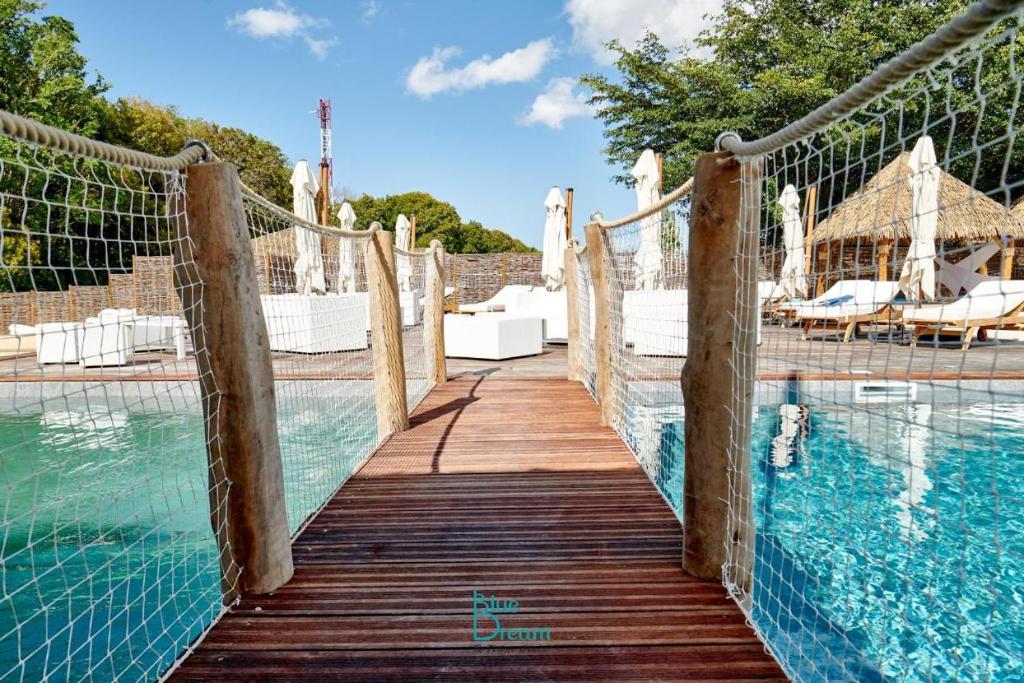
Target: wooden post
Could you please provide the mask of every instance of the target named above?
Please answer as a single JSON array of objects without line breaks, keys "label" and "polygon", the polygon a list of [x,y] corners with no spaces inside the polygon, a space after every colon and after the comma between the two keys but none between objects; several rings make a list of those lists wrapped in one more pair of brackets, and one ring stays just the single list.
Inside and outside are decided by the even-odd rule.
[{"label": "wooden post", "polygon": [[322,161],[320,164],[320,182],[321,196],[320,219],[320,224],[325,226],[330,224],[330,200],[331,196],[330,179],[330,166],[326,163]]},{"label": "wooden post", "polygon": [[818,248],[817,262],[818,274],[815,292],[815,296],[822,296],[827,288],[827,279],[831,264],[831,249],[829,243],[822,243]]},{"label": "wooden post", "polygon": [[187,222],[179,221],[174,271],[177,292],[192,334],[204,412],[209,461],[211,521],[219,545],[224,602],[229,603],[243,593],[268,593],[291,579],[293,568],[277,422],[275,392],[268,334],[263,313],[239,180],[234,166],[225,162],[191,165],[187,171]]},{"label": "wooden post", "polygon": [[817,197],[817,186],[813,185],[808,188],[805,205],[806,207],[805,230],[804,275],[810,275],[812,271],[812,256],[814,237],[813,233],[815,228]]},{"label": "wooden post", "polygon": [[1015,240],[1009,240],[1007,244],[1003,248],[1002,252],[1000,273],[1001,279],[1006,280],[1012,279],[1012,274],[1015,255]]},{"label": "wooden post", "polygon": [[378,441],[382,441],[392,433],[409,429],[399,295],[395,267],[392,233],[378,228],[366,242],[364,256],[367,267],[373,365],[378,431]]},{"label": "wooden post", "polygon": [[659,197],[663,192],[664,185],[663,170],[663,156],[660,152],[656,154],[657,167],[659,178]]},{"label": "wooden post", "polygon": [[569,380],[577,381],[581,380],[581,372],[582,360],[579,318],[579,304],[577,258],[575,251],[575,241],[570,239],[564,252],[564,270],[567,310],[567,361],[568,367],[567,376]]},{"label": "wooden post", "polygon": [[889,280],[889,260],[891,252],[892,243],[888,239],[884,239],[877,242],[878,265],[878,274],[877,281],[884,282]]},{"label": "wooden post", "polygon": [[596,376],[595,387],[600,410],[600,425],[605,426],[615,426],[615,409],[613,397],[614,387],[613,375],[614,371],[614,354],[617,350],[621,353],[621,324],[616,325],[612,311],[612,297],[616,295],[617,289],[612,281],[613,276],[606,236],[597,223],[590,223],[584,227],[587,241],[587,247],[595,298],[594,319],[595,329],[594,347]]},{"label": "wooden post", "polygon": [[409,243],[408,247],[402,247],[406,250],[411,252],[415,249],[417,233],[417,224],[416,213],[411,214]]},{"label": "wooden post", "polygon": [[574,190],[571,186],[566,189],[566,207],[565,211],[566,223],[566,239],[571,240],[573,236],[573,214]]},{"label": "wooden post", "polygon": [[[682,374],[685,416],[684,526],[683,569],[692,575],[709,580],[721,579],[723,566],[730,556],[740,569],[732,575],[748,586],[754,539],[749,510],[751,499],[749,472],[749,414],[753,391],[753,364],[756,351],[756,324],[757,223],[759,214],[760,166],[751,163],[743,173],[754,172],[740,183],[740,165],[723,152],[699,156],[695,169],[689,244],[688,281],[688,355]],[[741,191],[748,192],[745,215],[741,217]],[[734,368],[734,350],[738,358],[751,367]],[[730,462],[730,448],[734,449],[736,462]],[[730,520],[730,502],[735,518]]]},{"label": "wooden post", "polygon": [[424,315],[425,354],[429,365],[429,376],[435,384],[442,384],[447,381],[444,337],[444,260],[445,256],[442,244],[437,240],[432,240],[426,255],[426,285]]}]

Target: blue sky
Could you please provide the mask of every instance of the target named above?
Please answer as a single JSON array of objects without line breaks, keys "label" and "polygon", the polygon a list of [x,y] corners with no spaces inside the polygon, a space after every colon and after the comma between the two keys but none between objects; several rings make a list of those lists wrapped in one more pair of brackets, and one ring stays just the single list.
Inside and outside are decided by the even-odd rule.
[{"label": "blue sky", "polygon": [[182,113],[244,128],[277,143],[292,160],[320,157],[315,107],[319,96],[333,99],[335,186],[379,196],[421,189],[454,204],[463,217],[502,229],[532,245],[540,246],[546,193],[551,185],[575,187],[578,236],[584,218],[597,209],[610,218],[633,210],[633,192],[608,180],[614,170],[602,159],[602,126],[590,114],[573,79],[583,72],[612,72],[600,44],[614,37],[632,43],[648,25],[674,45],[693,37],[714,0],[605,0],[427,1],[399,0],[202,2],[195,0],[168,2],[50,0],[46,12],[71,18],[78,30],[83,54],[113,86],[109,96],[140,96],[158,103],[177,105]]}]

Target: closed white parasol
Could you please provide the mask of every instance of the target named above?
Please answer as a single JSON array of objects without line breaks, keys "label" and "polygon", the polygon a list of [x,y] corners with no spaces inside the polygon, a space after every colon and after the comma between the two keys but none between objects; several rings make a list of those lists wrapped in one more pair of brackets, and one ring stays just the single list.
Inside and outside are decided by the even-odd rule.
[{"label": "closed white parasol", "polygon": [[935,298],[935,270],[934,261],[936,254],[935,243],[938,219],[938,197],[942,171],[937,164],[933,143],[929,136],[922,136],[916,143],[908,161],[911,173],[908,179],[912,194],[910,224],[911,243],[899,278],[899,287],[908,299],[917,300],[923,295],[928,300]]},{"label": "closed white parasol", "polygon": [[[660,211],[640,220],[640,243],[634,259],[635,288],[639,290],[653,290],[663,288],[663,256],[661,243],[662,229],[662,215]],[[660,177],[656,155],[651,149],[645,149],[633,169],[632,174],[636,180],[637,210],[641,211],[660,201]]]},{"label": "closed white parasol", "polygon": [[807,293],[807,285],[804,273],[804,238],[800,215],[800,196],[793,185],[786,185],[778,201],[783,210],[782,222],[783,226],[783,238],[785,253],[785,259],[780,274],[780,287],[785,298],[805,297]]},{"label": "closed white parasol", "polygon": [[[320,237],[318,233],[297,224],[294,228],[297,256],[294,266],[295,287],[298,294],[325,293],[326,287]],[[316,197],[319,187],[315,177],[306,160],[300,160],[296,165],[290,180],[293,187],[293,212],[299,217],[311,223],[317,223]]]},{"label": "closed white parasol", "polygon": [[566,233],[566,217],[565,213],[566,205],[559,188],[555,186],[550,189],[545,201],[546,218],[544,226],[542,264],[541,270],[546,289],[550,291],[560,290],[564,283],[564,253],[567,242]]},{"label": "closed white parasol", "polygon": [[[351,293],[356,291],[355,254],[354,240],[342,237],[339,241],[339,267],[337,285],[338,293]],[[356,216],[350,203],[346,201],[341,206],[338,214],[340,221],[341,228],[348,230],[354,229]]]},{"label": "closed white parasol", "polygon": [[[396,253],[396,274],[399,286],[401,291],[412,291],[412,264],[409,256],[401,253]],[[411,224],[404,214],[399,214],[395,226],[395,246],[399,249],[406,251],[410,249],[410,238]]]}]

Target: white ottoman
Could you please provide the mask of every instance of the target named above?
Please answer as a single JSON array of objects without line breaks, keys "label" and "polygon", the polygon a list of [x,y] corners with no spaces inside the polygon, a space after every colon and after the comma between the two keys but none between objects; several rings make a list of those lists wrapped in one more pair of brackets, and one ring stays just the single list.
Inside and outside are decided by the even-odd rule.
[{"label": "white ottoman", "polygon": [[541,354],[543,344],[543,318],[516,317],[501,313],[482,313],[474,315],[448,314],[444,316],[445,356],[450,357],[497,360]]},{"label": "white ottoman", "polygon": [[290,294],[261,296],[272,351],[309,353],[320,353],[364,349],[368,349],[367,293],[349,293],[347,294],[309,295]]}]

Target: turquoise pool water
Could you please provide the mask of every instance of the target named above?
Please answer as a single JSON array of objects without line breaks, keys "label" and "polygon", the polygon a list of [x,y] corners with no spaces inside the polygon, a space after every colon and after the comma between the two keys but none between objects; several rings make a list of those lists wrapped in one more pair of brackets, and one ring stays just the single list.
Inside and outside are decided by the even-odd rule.
[{"label": "turquoise pool water", "polygon": [[[0,415],[0,489],[3,493],[0,608],[0,680],[154,680],[220,611],[219,561],[209,521],[208,480],[202,419],[194,404],[147,411],[90,407],[50,400],[47,409]],[[371,389],[361,388],[346,410],[316,409],[311,397],[328,409],[331,398],[313,388],[294,386],[278,388],[286,408],[278,411],[290,527],[295,531],[355,467],[376,441]]]},{"label": "turquoise pool water", "polygon": [[[758,533],[753,619],[790,672],[805,680],[1007,681],[1024,679],[1024,403],[977,403],[971,404],[782,405],[757,407],[754,434],[755,510]],[[678,511],[681,507],[683,430],[678,409],[659,409],[657,483]]]}]

